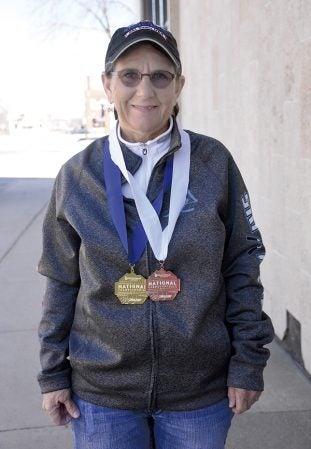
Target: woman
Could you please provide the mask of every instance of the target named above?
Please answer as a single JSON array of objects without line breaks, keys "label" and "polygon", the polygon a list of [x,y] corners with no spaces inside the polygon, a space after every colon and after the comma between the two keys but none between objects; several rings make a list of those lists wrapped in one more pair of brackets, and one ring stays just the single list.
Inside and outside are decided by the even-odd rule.
[{"label": "woman", "polygon": [[103,84],[109,100],[114,105],[118,120],[110,135],[96,141],[65,164],[58,175],[44,224],[44,245],[38,272],[48,277],[40,329],[42,371],[39,376],[44,408],[58,426],[72,421],[76,449],[89,448],[148,449],[154,444],[157,449],[223,449],[233,414],[243,413],[258,399],[263,388],[262,372],[270,353],[263,346],[273,339],[271,320],[262,311],[262,287],[259,280],[259,265],[264,255],[261,237],[253,219],[247,190],[231,155],[221,143],[211,138],[180,129],[176,121],[177,101],[185,82],[175,38],[168,31],[149,22],[140,23],[117,30],[108,46]]}]

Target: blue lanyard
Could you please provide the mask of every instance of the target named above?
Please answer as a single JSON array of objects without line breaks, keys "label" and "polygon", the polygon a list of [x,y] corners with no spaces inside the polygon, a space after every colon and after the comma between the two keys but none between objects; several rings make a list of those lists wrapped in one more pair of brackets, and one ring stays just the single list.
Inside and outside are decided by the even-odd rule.
[{"label": "blue lanyard", "polygon": [[[126,219],[122,192],[121,177],[121,172],[118,166],[112,161],[110,152],[108,138],[104,145],[104,175],[106,188],[106,192],[109,210],[115,227],[117,231],[123,246],[128,255],[129,264],[134,265],[140,260],[148,241],[146,234],[140,220],[139,219],[131,235],[127,235]],[[173,165],[173,154],[167,160],[165,168],[163,184],[158,195],[152,204],[159,217],[162,208],[164,195],[170,188],[172,183]]]}]

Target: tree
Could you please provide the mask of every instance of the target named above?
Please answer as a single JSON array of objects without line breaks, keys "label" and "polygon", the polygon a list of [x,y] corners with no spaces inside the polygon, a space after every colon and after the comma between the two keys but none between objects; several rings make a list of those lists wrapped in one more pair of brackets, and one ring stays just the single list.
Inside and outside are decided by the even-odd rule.
[{"label": "tree", "polygon": [[36,26],[46,38],[50,38],[61,32],[78,32],[83,30],[96,31],[103,31],[109,39],[112,34],[111,17],[113,12],[116,15],[124,13],[130,16],[135,20],[136,16],[132,9],[128,6],[128,2],[113,0],[32,0],[32,15],[37,22]]}]

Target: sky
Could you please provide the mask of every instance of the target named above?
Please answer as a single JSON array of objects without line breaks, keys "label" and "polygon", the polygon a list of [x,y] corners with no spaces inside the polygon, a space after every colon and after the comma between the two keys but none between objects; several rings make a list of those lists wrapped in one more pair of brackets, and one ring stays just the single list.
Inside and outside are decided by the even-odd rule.
[{"label": "sky", "polygon": [[[46,39],[45,34],[38,29],[44,22],[41,18],[40,13],[33,14],[34,4],[37,0],[0,0],[0,103],[8,109],[11,115],[24,114],[42,116],[48,113],[58,117],[79,117],[83,114],[84,106],[84,90],[86,86],[86,76],[91,76],[95,87],[100,87],[100,76],[104,66],[104,59],[108,40],[103,32],[78,30],[57,33],[54,37]],[[129,24],[138,19],[133,13],[123,10],[121,16],[119,11],[112,9],[111,18],[112,28]],[[67,7],[66,15],[70,18]],[[133,9],[137,2],[133,1]]]}]

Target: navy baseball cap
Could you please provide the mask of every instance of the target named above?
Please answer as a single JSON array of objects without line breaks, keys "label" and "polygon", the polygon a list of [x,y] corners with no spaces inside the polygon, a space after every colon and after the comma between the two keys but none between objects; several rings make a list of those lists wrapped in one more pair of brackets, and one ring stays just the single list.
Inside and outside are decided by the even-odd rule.
[{"label": "navy baseball cap", "polygon": [[127,49],[136,44],[142,42],[149,42],[158,46],[165,52],[175,65],[177,75],[180,75],[182,71],[182,67],[176,41],[172,34],[167,30],[149,21],[142,21],[127,27],[120,28],[115,31],[112,37],[107,50],[105,61],[105,71],[108,72],[112,69],[115,62]]}]

